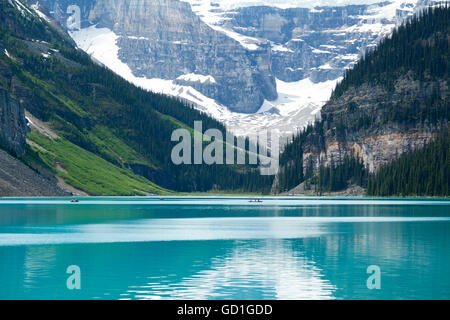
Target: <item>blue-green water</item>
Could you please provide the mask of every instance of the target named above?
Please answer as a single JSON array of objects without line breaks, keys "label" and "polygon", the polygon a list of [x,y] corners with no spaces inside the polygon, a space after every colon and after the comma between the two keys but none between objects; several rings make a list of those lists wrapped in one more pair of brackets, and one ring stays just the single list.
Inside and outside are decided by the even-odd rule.
[{"label": "blue-green water", "polygon": [[[241,198],[104,198],[80,199],[80,203],[71,203],[69,199],[0,199],[0,299],[450,299],[450,201],[443,199],[432,200],[410,199],[305,199],[277,198],[254,202]],[[69,290],[66,283],[69,276],[65,270],[74,264],[80,268],[80,290]],[[380,267],[380,289],[369,290],[367,286],[367,268],[373,265]]]}]

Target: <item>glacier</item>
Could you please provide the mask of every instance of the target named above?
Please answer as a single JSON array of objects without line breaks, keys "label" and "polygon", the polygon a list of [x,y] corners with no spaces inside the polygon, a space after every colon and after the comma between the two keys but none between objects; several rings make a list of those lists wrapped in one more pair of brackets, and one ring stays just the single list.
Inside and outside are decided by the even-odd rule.
[{"label": "glacier", "polygon": [[[258,61],[260,52],[270,51],[271,70],[274,74],[278,96],[270,101],[266,98],[257,112],[250,113],[235,112],[211,97],[206,90],[201,91],[202,85],[214,86],[219,80],[207,70],[180,70],[179,74],[171,79],[145,76],[140,70],[139,61],[133,60],[132,65],[125,58],[126,52],[122,46],[125,41],[151,41],[140,34],[119,34],[111,27],[106,27],[102,24],[84,25],[82,29],[69,31],[71,36],[79,47],[95,59],[135,85],[151,91],[178,97],[194,105],[198,110],[207,113],[225,124],[229,130],[238,135],[253,134],[264,128],[278,131],[285,141],[309,123],[320,117],[320,110],[329,98],[336,83],[340,81],[345,70],[351,68],[362,54],[374,47],[398,25],[420,9],[437,1],[419,0],[396,0],[385,2],[374,0],[343,0],[339,1],[323,0],[267,0],[179,0],[190,5],[193,13],[211,29],[236,41],[245,50],[235,54],[252,53]],[[258,19],[265,19],[266,25],[255,23]],[[286,31],[285,25],[298,24]],[[325,25],[315,26],[320,18]],[[46,4],[58,2],[54,0],[44,0]],[[304,25],[297,21],[304,18]],[[173,40],[178,43],[182,44],[182,40]]]}]

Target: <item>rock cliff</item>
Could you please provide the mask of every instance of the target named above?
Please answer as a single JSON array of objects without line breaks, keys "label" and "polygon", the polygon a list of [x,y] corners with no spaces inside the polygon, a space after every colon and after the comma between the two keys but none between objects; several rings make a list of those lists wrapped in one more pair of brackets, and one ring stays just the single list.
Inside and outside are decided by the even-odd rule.
[{"label": "rock cliff", "polygon": [[9,93],[6,89],[0,86],[0,147],[12,152],[15,156],[20,157],[25,154],[26,143],[27,123],[25,118],[23,106],[13,97]]},{"label": "rock cliff", "polygon": [[[332,100],[325,105],[322,111],[322,117],[325,121],[325,138],[323,144],[318,144],[312,141],[304,147],[304,167],[306,168],[312,160],[316,168],[321,164],[329,166],[331,162],[338,163],[347,155],[361,159],[370,172],[375,172],[383,165],[389,163],[403,153],[421,148],[426,144],[432,141],[443,126],[447,124],[446,119],[434,124],[419,121],[410,123],[404,122],[388,121],[387,118],[393,109],[410,108],[415,104],[419,105],[424,104],[426,100],[431,98],[436,91],[440,92],[441,98],[450,96],[448,81],[443,80],[422,82],[405,76],[398,79],[395,83],[395,89],[391,92],[382,86],[363,85],[357,88],[351,88],[338,98]],[[339,126],[344,127],[345,131],[339,132]]]},{"label": "rock cliff", "polygon": [[[52,15],[65,26],[72,11],[66,12],[72,4],[81,8],[81,30],[70,32],[80,47],[96,59],[128,80],[151,91],[175,96],[188,101],[200,110],[216,118],[237,134],[259,132],[262,123],[267,128],[281,131],[285,139],[314,119],[319,109],[323,106],[336,82],[358,59],[365,50],[373,47],[400,22],[433,0],[398,0],[367,4],[362,1],[360,5],[347,5],[345,1],[336,6],[330,0],[322,7],[314,7],[325,2],[307,1],[289,2],[289,6],[278,6],[279,1],[232,1],[189,0],[142,0],[136,1],[38,0],[51,9]],[[101,32],[109,33],[110,41],[104,44],[105,39]],[[73,20],[69,20],[69,28],[73,29]]]},{"label": "rock cliff", "polygon": [[[351,183],[372,187],[371,192],[374,192],[373,176],[367,178],[367,171],[377,174],[381,168],[406,154],[397,165],[397,172],[405,172],[410,180],[412,175],[418,176],[412,171],[406,172],[417,165],[416,159],[421,157],[410,152],[424,147],[434,141],[437,136],[448,130],[450,105],[449,66],[449,25],[450,9],[444,5],[430,8],[401,26],[389,37],[384,39],[375,50],[369,52],[350,70],[346,73],[343,81],[337,84],[330,99],[322,108],[320,120],[293,139],[292,143],[286,146],[285,151],[281,158],[281,168],[273,189],[283,191],[294,189],[298,191],[303,188],[294,188],[302,183],[306,186],[316,185],[314,190],[336,191]],[[436,154],[440,154],[445,158],[445,149],[441,152],[422,154],[422,161],[436,164]],[[377,189],[376,194],[389,195],[395,189]],[[436,165],[433,174],[442,175],[445,170]],[[444,143],[438,146],[444,149]],[[425,176],[431,174],[422,172]],[[409,193],[420,192],[416,190]],[[415,180],[416,185],[420,182]]]},{"label": "rock cliff", "polygon": [[420,0],[412,2],[403,1],[392,2],[388,1],[372,4],[350,5],[324,6],[312,8],[301,8],[303,4],[299,1],[298,8],[290,8],[282,9],[270,6],[248,7],[235,9],[228,13],[218,24],[237,33],[257,39],[264,39],[271,43],[272,51],[272,69],[274,74],[278,79],[288,82],[293,82],[308,78],[317,83],[336,79],[342,76],[344,71],[356,62],[360,54],[373,47],[397,25],[432,1],[424,0]]}]

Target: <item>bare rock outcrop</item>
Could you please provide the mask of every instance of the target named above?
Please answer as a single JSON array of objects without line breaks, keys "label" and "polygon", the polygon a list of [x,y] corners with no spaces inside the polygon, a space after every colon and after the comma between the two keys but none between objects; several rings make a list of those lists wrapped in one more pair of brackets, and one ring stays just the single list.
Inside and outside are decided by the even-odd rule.
[{"label": "bare rock outcrop", "polygon": [[[397,80],[392,91],[382,86],[363,85],[357,88],[350,88],[347,92],[337,99],[333,99],[326,104],[322,111],[325,132],[322,145],[311,139],[303,148],[303,157],[305,169],[312,162],[317,169],[321,165],[328,165],[342,161],[346,155],[361,159],[370,172],[375,172],[382,166],[389,163],[404,153],[421,148],[426,144],[434,140],[441,127],[446,125],[445,118],[441,123],[431,124],[427,121],[422,122],[419,120],[398,122],[389,120],[396,111],[421,105],[428,99],[438,92],[441,97],[448,97],[450,94],[447,80],[421,82],[406,75]],[[339,127],[344,129],[339,133]]]},{"label": "bare rock outcrop", "polygon": [[194,80],[189,81],[181,80],[177,83],[191,86],[203,94],[212,98],[236,112],[253,113],[259,109],[265,100],[273,101],[278,97],[275,78],[272,72],[271,48],[269,43],[255,51],[244,47],[236,40],[210,27],[195,14],[188,3],[177,0],[98,0],[94,1],[74,0],[44,0],[44,4],[51,8],[55,18],[64,25],[67,19],[66,9],[71,5],[78,5],[81,9],[83,27],[95,25],[108,28],[118,35],[119,59],[129,66],[135,76],[171,80],[191,74],[211,78],[215,81],[206,82]]},{"label": "bare rock outcrop", "polygon": [[23,107],[15,98],[11,96],[7,90],[0,86],[0,146],[9,151],[18,157],[22,157],[25,153],[26,143],[26,134],[28,130]]}]

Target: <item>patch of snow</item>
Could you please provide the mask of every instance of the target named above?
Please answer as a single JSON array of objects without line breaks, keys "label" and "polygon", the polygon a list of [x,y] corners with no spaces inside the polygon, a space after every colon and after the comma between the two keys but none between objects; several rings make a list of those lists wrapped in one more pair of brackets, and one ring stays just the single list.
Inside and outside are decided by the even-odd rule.
[{"label": "patch of snow", "polygon": [[213,84],[217,83],[213,76],[209,75],[207,76],[198,74],[190,73],[191,74],[187,74],[179,76],[177,79],[178,80],[189,82],[198,82],[202,84],[207,83]]},{"label": "patch of snow", "polygon": [[377,34],[381,36],[389,34],[395,28],[396,24],[392,24],[372,23],[360,23],[362,24],[355,25],[347,28],[343,30],[347,33],[368,33]]},{"label": "patch of snow", "polygon": [[419,0],[390,0],[391,3],[380,8],[379,6],[373,6],[369,7],[368,11],[368,15],[364,16],[359,16],[359,18],[378,22],[384,19],[391,19],[397,16],[397,10],[400,9],[403,11],[409,11],[411,15],[414,13],[414,9],[418,4]]},{"label": "patch of snow", "polygon": [[291,67],[287,67],[286,69],[285,67],[285,70],[292,71],[292,72],[302,70],[304,69],[300,67],[299,68],[295,68],[295,69]]},{"label": "patch of snow", "polygon": [[228,114],[226,118],[219,118],[217,119],[225,123],[228,129],[238,136],[247,135],[254,135],[262,130],[267,129],[279,132],[281,137],[281,145],[285,144],[293,135],[320,116],[320,110],[329,98],[337,82],[343,78],[335,80],[319,83],[314,83],[309,79],[289,83],[276,79],[279,94],[278,99],[274,101],[265,101],[263,105],[256,114],[246,114],[232,113]]},{"label": "patch of snow", "polygon": [[228,118],[220,120],[227,124],[227,128],[239,136],[256,134],[263,129],[268,129],[280,132],[282,143],[286,143],[290,137],[320,116],[319,112],[330,96],[337,82],[343,78],[335,80],[319,83],[314,83],[309,79],[289,83],[276,79],[279,94],[278,99],[274,101],[265,101],[263,105],[256,114],[245,114],[231,113]]},{"label": "patch of snow", "polygon": [[[356,17],[362,21],[358,24],[341,30],[334,30],[345,36],[349,33],[365,33],[378,34],[382,37],[390,33],[392,30],[403,18],[397,16],[399,9],[403,14],[408,12],[412,15],[422,0],[312,0],[205,0],[180,0],[190,4],[193,12],[212,28],[227,35],[232,38],[238,41],[248,50],[258,50],[259,39],[248,37],[237,32],[226,26],[227,15],[232,14],[233,10],[244,7],[259,6],[266,6],[275,7],[283,9],[294,8],[309,8],[311,13],[319,13],[324,10],[319,7],[328,6],[343,6],[355,4],[360,4],[370,5],[368,9],[363,15]],[[286,48],[280,47],[274,47],[273,51],[282,51]],[[385,24],[385,20],[391,21],[391,24]],[[300,39],[294,39],[290,41],[303,41]],[[315,53],[325,53],[327,52],[315,51]]]},{"label": "patch of snow", "polygon": [[31,4],[30,7],[35,11],[38,16],[48,22],[50,22],[50,19],[43,13],[39,10],[40,8],[40,3],[38,2],[34,3],[36,4]]},{"label": "patch of snow", "polygon": [[181,0],[181,1],[190,3],[193,12],[198,16],[208,25],[213,29],[228,36],[229,37],[237,41],[246,49],[250,51],[260,50],[259,44],[261,44],[261,40],[259,39],[243,35],[230,29],[220,25],[223,22],[230,19],[224,16],[230,13],[227,7],[228,12],[224,11],[221,11],[223,4],[228,1],[219,2],[199,0]]},{"label": "patch of snow", "polygon": [[311,51],[314,53],[319,54],[329,54],[331,53],[330,51],[320,50],[315,48]]},{"label": "patch of snow", "polygon": [[326,64],[319,66],[318,69],[325,70],[331,70],[335,68],[331,67],[330,63],[326,63]]},{"label": "patch of snow", "polygon": [[254,38],[240,34],[236,32],[221,26],[215,25],[210,25],[214,30],[218,31],[239,42],[242,46],[248,50],[253,51],[261,49],[261,48],[257,45],[261,43],[261,39]]},{"label": "patch of snow", "polygon": [[329,49],[337,49],[337,46],[333,45],[320,45],[320,47],[323,47]]},{"label": "patch of snow", "polygon": [[34,14],[28,9],[28,7],[23,4],[20,0],[8,0],[9,3],[18,10],[23,15],[21,16],[32,15]]},{"label": "patch of snow", "polygon": [[320,110],[330,97],[332,92],[336,85],[343,78],[319,83],[315,83],[308,79],[295,82],[285,82],[277,79],[278,99],[274,101],[265,101],[261,108],[254,114],[242,114],[229,111],[213,117],[224,123],[228,129],[238,136],[250,135],[254,135],[262,130],[266,129],[278,131],[282,139],[282,144],[286,143],[290,137],[320,116]]},{"label": "patch of snow", "polygon": [[273,45],[272,47],[272,51],[285,52],[289,52],[293,53],[294,51],[282,45]]},{"label": "patch of snow", "polygon": [[150,41],[151,40],[150,38],[139,36],[141,37],[133,36],[123,36],[126,38],[136,40],[146,40]]},{"label": "patch of snow", "polygon": [[276,79],[279,95],[278,99],[272,102],[266,101],[258,112],[259,113],[264,110],[267,110],[274,107],[279,110],[280,114],[286,116],[298,110],[299,106],[311,104],[316,104],[319,109],[327,102],[331,95],[332,91],[336,85],[342,78],[337,79],[324,82],[316,83],[313,82],[308,78],[295,82],[286,82]]},{"label": "patch of snow", "polygon": [[29,126],[29,127],[35,124],[30,120],[30,118],[26,116],[25,117],[27,121],[27,126]]},{"label": "patch of snow", "polygon": [[357,54],[346,54],[348,55],[344,55],[338,56],[338,58],[344,60],[357,61],[359,59],[359,55]]},{"label": "patch of snow", "polygon": [[4,51],[5,55],[9,58],[11,58],[11,57],[8,51],[6,50],[8,49],[4,49]]}]

